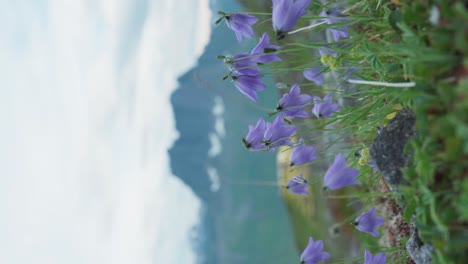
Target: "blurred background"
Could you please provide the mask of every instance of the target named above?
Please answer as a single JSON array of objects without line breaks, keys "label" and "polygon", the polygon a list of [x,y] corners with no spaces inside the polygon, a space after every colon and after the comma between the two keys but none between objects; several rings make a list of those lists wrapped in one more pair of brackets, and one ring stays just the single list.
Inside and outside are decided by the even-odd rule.
[{"label": "blurred background", "polygon": [[287,211],[276,186],[277,172],[274,153],[252,153],[242,147],[241,139],[247,132],[247,127],[266,115],[276,103],[278,96],[273,80],[265,79],[270,89],[260,93],[259,104],[254,104],[244,98],[228,80],[221,81],[227,71],[215,56],[234,54],[250,50],[257,40],[237,42],[234,33],[223,24],[214,26],[218,11],[242,11],[244,7],[235,0],[20,0],[14,1],[0,0],[0,113],[1,117],[0,142],[0,165],[3,169],[0,184],[0,263],[101,263],[288,263],[298,260],[298,253]]}]

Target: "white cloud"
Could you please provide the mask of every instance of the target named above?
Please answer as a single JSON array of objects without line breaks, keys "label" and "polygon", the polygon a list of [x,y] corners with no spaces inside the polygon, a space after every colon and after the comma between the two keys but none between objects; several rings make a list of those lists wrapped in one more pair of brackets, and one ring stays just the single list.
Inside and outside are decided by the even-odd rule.
[{"label": "white cloud", "polygon": [[[122,27],[129,16],[127,12],[135,1],[64,1],[34,2],[9,1],[0,13],[0,35],[5,41],[0,42],[0,72],[5,75],[1,80],[0,115],[2,122],[0,133],[0,166],[4,169],[0,181],[0,263],[27,263],[164,263],[193,262],[194,256],[188,241],[188,231],[197,220],[200,203],[189,189],[170,173],[167,151],[177,137],[168,96],[176,86],[176,77],[194,63],[209,34],[209,24],[194,31],[192,22],[179,28],[176,13],[186,19],[191,16],[190,10],[198,4],[188,0],[184,3],[165,5],[172,2],[151,1],[142,33],[123,70],[118,71],[117,58],[122,38]],[[198,7],[200,15],[207,11],[207,1],[203,0],[204,8]],[[195,50],[188,38],[198,36]],[[178,10],[184,5],[188,10]]]}]

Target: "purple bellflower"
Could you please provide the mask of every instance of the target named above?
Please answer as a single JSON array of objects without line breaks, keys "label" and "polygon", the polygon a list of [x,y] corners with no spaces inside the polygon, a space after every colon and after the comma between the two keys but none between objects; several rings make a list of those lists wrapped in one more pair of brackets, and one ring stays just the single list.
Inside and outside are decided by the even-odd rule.
[{"label": "purple bellflower", "polygon": [[234,82],[234,84],[238,90],[248,98],[256,102],[257,100],[257,92],[266,89],[266,87],[265,83],[261,80],[262,76],[260,75],[246,75],[240,74],[238,75],[231,75],[231,77]]},{"label": "purple bellflower", "polygon": [[263,64],[264,64],[275,61],[283,61],[279,58],[275,52],[280,49],[280,47],[276,45],[272,45],[271,46],[269,37],[267,33],[264,33],[260,39],[258,43],[253,49],[251,52],[251,55],[257,55],[252,58],[258,63]]},{"label": "purple bellflower", "polygon": [[[243,37],[250,38],[254,37],[254,32],[252,28],[252,25],[256,23],[258,20],[258,18],[254,16],[246,14],[228,14],[220,12],[226,20],[226,23],[229,28],[234,31],[238,42],[242,41]],[[216,22],[219,23],[219,21]]]},{"label": "purple bellflower", "polygon": [[312,146],[306,146],[303,142],[303,141],[302,137],[299,141],[299,145],[296,146],[292,151],[290,158],[290,166],[298,166],[313,161],[318,159],[315,155],[316,149]]},{"label": "purple bellflower", "polygon": [[266,127],[266,123],[261,117],[257,122],[255,126],[249,125],[249,130],[245,138],[241,138],[246,148],[252,150],[260,150],[265,148],[265,145],[260,142],[263,140],[263,135],[265,131]]},{"label": "purple bellflower", "polygon": [[333,57],[336,57],[339,53],[336,51],[335,51],[328,47],[323,47],[318,50],[320,56],[329,55]]},{"label": "purple bellflower", "polygon": [[306,79],[311,81],[318,85],[322,85],[323,83],[323,77],[324,71],[320,69],[308,69],[303,72],[303,74]]},{"label": "purple bellflower", "polygon": [[272,15],[272,23],[277,35],[277,39],[282,39],[285,37],[285,33],[291,30],[295,25],[300,18],[307,13],[305,9],[310,3],[310,0],[273,0]]},{"label": "purple bellflower", "polygon": [[368,233],[376,237],[380,236],[379,235],[377,228],[384,223],[384,219],[378,216],[374,216],[375,210],[374,206],[367,212],[363,212],[360,216],[356,218],[354,223],[353,223],[359,231],[363,232]]},{"label": "purple bellflower", "polygon": [[343,154],[336,155],[333,163],[328,169],[324,177],[324,187],[330,190],[335,190],[351,185],[361,184],[357,179],[358,175],[359,175],[359,171],[353,168],[346,167],[346,162]]},{"label": "purple bellflower", "polygon": [[316,96],[313,97],[314,105],[312,112],[317,118],[326,118],[331,117],[331,115],[335,112],[339,110],[339,106],[337,104],[333,103],[332,102],[332,96],[330,93],[326,94],[322,100],[320,97]]},{"label": "purple bellflower", "polygon": [[227,63],[232,65],[232,70],[239,74],[244,75],[258,75],[260,74],[260,70],[257,65],[257,62],[254,57],[253,57],[247,53],[243,53],[235,55],[230,59],[225,60]]},{"label": "purple bellflower", "polygon": [[302,253],[300,258],[301,262],[301,264],[315,264],[323,261],[331,257],[331,255],[327,252],[323,251],[323,241],[319,240],[318,241],[314,241],[312,237],[309,237],[309,241],[307,246]]},{"label": "purple bellflower", "polygon": [[377,254],[374,256],[367,250],[365,250],[365,255],[364,264],[385,264],[386,262],[386,254],[382,252]]},{"label": "purple bellflower", "polygon": [[308,195],[309,193],[307,188],[309,183],[309,181],[308,180],[304,178],[302,174],[295,176],[290,180],[289,180],[287,185],[286,188],[289,192],[300,195]]},{"label": "purple bellflower", "polygon": [[304,109],[305,105],[309,104],[313,99],[312,97],[306,94],[301,94],[300,88],[298,84],[294,84],[291,88],[289,93],[285,93],[279,101],[276,110],[279,112],[283,112],[284,116],[292,118],[295,117],[302,117],[304,118],[309,116]]},{"label": "purple bellflower", "polygon": [[[328,24],[332,24],[336,23],[345,22],[345,20],[339,18],[343,17],[343,15],[339,12],[337,7],[327,10],[323,10],[320,16],[325,17],[326,17],[325,20]],[[347,26],[342,26],[339,28],[330,28],[326,30],[329,30],[333,37],[334,41],[338,41],[343,38],[348,38],[349,36],[349,30]]]},{"label": "purple bellflower", "polygon": [[296,127],[292,125],[285,125],[284,118],[283,120],[283,115],[278,115],[272,123],[266,123],[266,129],[264,135],[263,142],[268,149],[272,150],[276,147],[284,145],[291,145],[290,137],[297,131]]}]

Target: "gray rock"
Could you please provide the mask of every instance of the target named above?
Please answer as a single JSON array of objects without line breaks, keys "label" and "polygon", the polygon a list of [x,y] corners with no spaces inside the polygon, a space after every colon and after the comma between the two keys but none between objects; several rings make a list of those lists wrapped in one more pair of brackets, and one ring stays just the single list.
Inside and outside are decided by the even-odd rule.
[{"label": "gray rock", "polygon": [[371,146],[371,156],[375,161],[379,170],[382,174],[384,178],[394,190],[397,185],[404,184],[403,175],[401,169],[406,166],[408,158],[403,152],[405,146],[409,139],[416,134],[415,125],[416,119],[414,113],[408,108],[404,108],[383,128],[382,128]]},{"label": "gray rock", "polygon": [[418,233],[418,229],[415,226],[415,216],[413,216],[411,221],[410,228],[410,237],[406,244],[406,247],[408,254],[416,264],[430,264],[432,257],[432,252],[435,248],[430,244],[424,244],[420,238]]}]

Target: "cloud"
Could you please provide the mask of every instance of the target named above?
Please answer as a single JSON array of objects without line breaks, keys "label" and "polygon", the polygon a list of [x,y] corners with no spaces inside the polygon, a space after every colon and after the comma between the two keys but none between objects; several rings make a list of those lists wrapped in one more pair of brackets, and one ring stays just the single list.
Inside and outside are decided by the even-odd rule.
[{"label": "cloud", "polygon": [[[121,42],[130,37],[122,29],[131,16],[133,1],[60,1],[38,2],[30,0],[31,5],[20,1],[8,2],[0,13],[0,34],[4,40],[0,45],[0,71],[6,76],[1,80],[0,117],[3,121],[0,131],[0,164],[4,171],[0,180],[0,263],[27,263],[162,263],[193,262],[195,256],[190,247],[188,232],[198,220],[200,202],[186,186],[171,174],[167,151],[177,137],[169,96],[176,87],[176,77],[193,65],[209,34],[209,24],[194,31],[194,22],[181,27],[177,26],[180,17],[197,19],[190,11],[199,4],[190,0],[174,5],[172,1],[151,1],[139,34],[133,48],[123,51]],[[195,50],[189,39],[201,31]],[[117,64],[121,52],[128,52],[121,66]],[[200,15],[207,11],[207,1],[202,1],[206,6],[198,7]],[[178,10],[182,5],[188,10]]]}]

